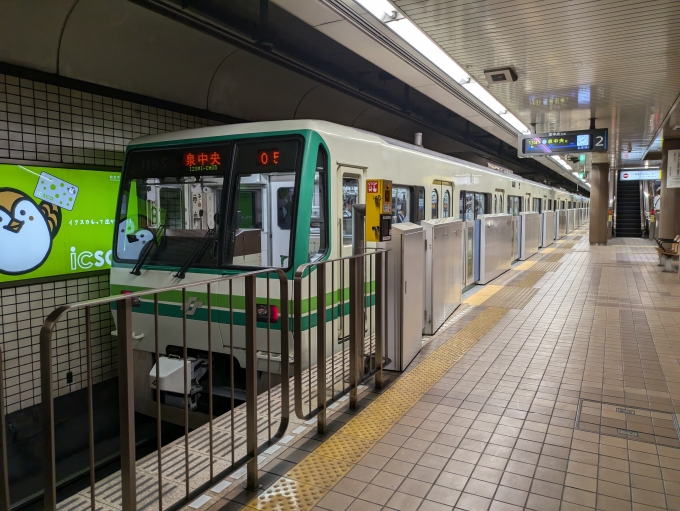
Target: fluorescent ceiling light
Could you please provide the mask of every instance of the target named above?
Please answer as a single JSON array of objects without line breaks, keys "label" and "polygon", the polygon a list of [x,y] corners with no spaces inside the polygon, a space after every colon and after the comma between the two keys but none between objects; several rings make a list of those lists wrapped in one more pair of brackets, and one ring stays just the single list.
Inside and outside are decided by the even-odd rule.
[{"label": "fluorescent ceiling light", "polygon": [[475,81],[470,81],[469,83],[463,84],[463,87],[480,101],[497,114],[500,115],[507,113],[507,109],[494,97],[489,93],[487,89]]},{"label": "fluorescent ceiling light", "polygon": [[571,166],[559,156],[555,155],[550,155],[550,158],[557,162],[560,166],[566,170],[571,171],[573,170]]},{"label": "fluorescent ceiling light", "polygon": [[385,17],[391,17],[396,10],[392,4],[386,0],[357,0],[357,2],[369,12],[382,21],[383,21]]},{"label": "fluorescent ceiling light", "polygon": [[[412,22],[407,18],[396,20],[385,24],[425,57],[458,83],[467,82],[470,78],[469,74],[461,67],[433,41]],[[357,0],[363,5],[364,0]]]},{"label": "fluorescent ceiling light", "polygon": [[354,0],[360,5],[383,23],[443,72],[466,89],[471,94],[500,117],[517,131],[524,134],[530,133],[529,128],[525,125],[503,105],[484,87],[477,82],[436,43],[416,25],[410,20],[402,16],[395,6],[387,0]]},{"label": "fluorescent ceiling light", "polygon": [[504,120],[514,128],[521,133],[526,134],[530,134],[530,129],[525,125],[515,116],[509,112],[500,115]]}]

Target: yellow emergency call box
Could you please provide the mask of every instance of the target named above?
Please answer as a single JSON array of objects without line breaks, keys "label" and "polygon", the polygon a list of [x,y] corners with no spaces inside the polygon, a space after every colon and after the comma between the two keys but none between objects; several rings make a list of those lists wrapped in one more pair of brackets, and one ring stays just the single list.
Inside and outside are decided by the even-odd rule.
[{"label": "yellow emergency call box", "polygon": [[382,242],[391,240],[392,206],[392,181],[380,179],[371,179],[366,181],[366,209],[365,240],[368,242]]}]

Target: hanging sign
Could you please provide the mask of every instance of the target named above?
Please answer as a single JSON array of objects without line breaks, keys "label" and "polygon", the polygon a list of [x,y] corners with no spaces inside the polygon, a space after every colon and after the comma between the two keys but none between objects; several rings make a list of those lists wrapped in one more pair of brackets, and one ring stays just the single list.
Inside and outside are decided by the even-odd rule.
[{"label": "hanging sign", "polygon": [[651,170],[628,170],[624,169],[619,172],[619,176],[621,181],[632,180],[661,180],[661,172],[659,169]]},{"label": "hanging sign", "polygon": [[680,149],[668,150],[667,163],[667,173],[666,188],[680,188]]}]

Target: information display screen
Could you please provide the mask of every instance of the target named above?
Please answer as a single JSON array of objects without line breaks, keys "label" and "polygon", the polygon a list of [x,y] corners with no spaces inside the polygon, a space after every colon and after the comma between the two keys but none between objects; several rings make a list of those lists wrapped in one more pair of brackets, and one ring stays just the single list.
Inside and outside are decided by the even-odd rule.
[{"label": "information display screen", "polygon": [[525,135],[520,135],[518,148],[520,155],[530,156],[571,153],[602,152],[607,152],[608,140],[608,129],[598,129],[596,130],[589,130],[562,132],[555,132]]},{"label": "information display screen", "polygon": [[111,263],[115,210],[120,180],[120,173],[112,172],[39,167],[30,165],[0,164],[0,283],[42,277],[48,277],[109,268]]},{"label": "information display screen", "polygon": [[543,154],[553,152],[589,151],[591,147],[591,136],[588,134],[576,134],[574,135],[567,135],[547,137],[537,137],[524,140],[526,154],[538,153]]},{"label": "information display screen", "polygon": [[178,147],[150,149],[133,149],[127,154],[125,168],[127,173],[127,178],[162,178],[183,177],[189,175],[208,175],[213,176],[227,173],[228,171],[231,142],[219,144],[202,144]]}]

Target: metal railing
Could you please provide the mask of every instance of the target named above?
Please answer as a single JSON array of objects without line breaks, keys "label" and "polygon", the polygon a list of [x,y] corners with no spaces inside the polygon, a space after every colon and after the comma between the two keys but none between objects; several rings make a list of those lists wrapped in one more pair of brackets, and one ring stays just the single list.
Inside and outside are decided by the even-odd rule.
[{"label": "metal railing", "polygon": [[6,427],[5,408],[4,381],[4,360],[1,346],[0,349],[0,436],[1,434],[0,443],[0,511],[10,511],[9,475],[8,468]]},{"label": "metal railing", "polygon": [[[388,251],[379,249],[361,254],[336,259],[304,264],[297,269],[294,280],[293,326],[294,350],[294,394],[295,412],[298,418],[308,420],[317,417],[318,432],[325,433],[327,407],[349,393],[350,408],[357,408],[358,385],[375,375],[375,388],[381,388],[383,363],[387,354],[385,348],[386,276]],[[308,371],[303,372],[305,361]]]},{"label": "metal railing", "polygon": [[[90,507],[95,510],[96,489],[92,359],[91,326],[90,313],[92,308],[104,304],[115,305],[117,320],[119,394],[120,416],[120,479],[123,511],[133,511],[137,507],[133,351],[133,338],[139,340],[139,334],[133,335],[133,309],[146,299],[146,305],[153,304],[154,345],[156,365],[156,418],[158,489],[157,500],[160,511],[179,509],[235,469],[247,464],[247,484],[250,489],[258,486],[258,450],[277,442],[285,433],[289,420],[289,374],[287,360],[289,350],[288,305],[288,283],[285,273],[278,269],[265,269],[259,271],[227,276],[174,286],[126,294],[61,306],[52,312],[44,322],[40,335],[40,356],[44,445],[44,509],[54,511],[57,507],[57,479],[55,453],[54,385],[52,336],[58,321],[74,311],[85,314],[85,344],[87,371],[86,378],[88,409]],[[189,361],[187,337],[188,322],[187,289],[198,288],[207,295],[207,332],[206,336],[209,410],[208,415],[209,479],[192,490],[190,486],[189,445],[189,383],[186,370],[182,371],[184,376],[184,496],[163,508],[163,447],[161,443],[162,416],[160,374],[160,322],[169,320],[158,309],[164,293],[181,291],[182,358],[185,370]],[[258,401],[257,380],[258,358],[258,323],[257,306],[265,304],[271,310],[270,282],[276,276],[279,281],[281,381],[280,395],[280,418],[276,432],[272,435],[271,363],[272,357],[269,319],[266,328],[266,349],[261,341],[259,352],[266,350],[268,380],[267,391],[267,440],[258,446]],[[244,330],[246,386],[245,393],[246,453],[236,459],[237,446],[235,428],[234,344],[240,334],[234,334],[235,315],[240,315],[234,302],[234,284],[243,281],[244,301]],[[216,419],[213,415],[213,317],[215,312],[219,323],[226,323],[229,335],[231,409]],[[214,453],[215,449],[213,425],[215,420],[228,421],[224,429],[230,432],[231,465],[214,474]],[[266,297],[258,295],[258,282],[266,286]],[[214,309],[213,294],[220,300],[218,311]]]}]

